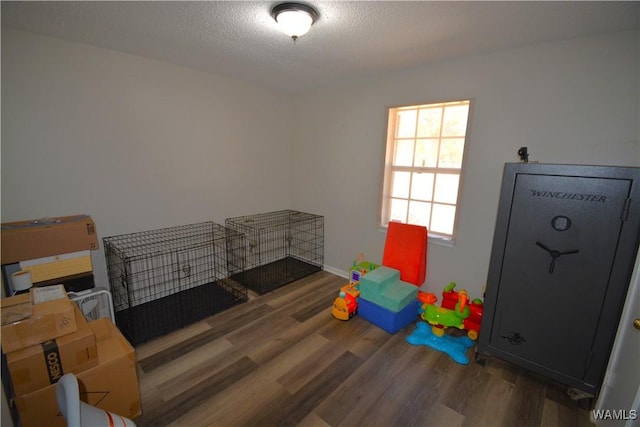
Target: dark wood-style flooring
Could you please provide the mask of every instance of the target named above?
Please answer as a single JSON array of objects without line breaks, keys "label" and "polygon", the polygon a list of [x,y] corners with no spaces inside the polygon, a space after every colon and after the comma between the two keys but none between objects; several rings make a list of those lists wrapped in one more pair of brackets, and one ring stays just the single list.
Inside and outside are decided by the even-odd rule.
[{"label": "dark wood-style flooring", "polygon": [[136,347],[143,414],[134,421],[140,426],[416,426],[590,426],[589,412],[568,396],[564,387],[521,369],[492,358],[483,366],[472,361],[469,365],[459,365],[444,354],[423,346],[410,346],[405,339],[415,328],[413,324],[393,335],[357,316],[348,321],[339,321],[331,316],[330,307],[345,279],[321,270],[317,273],[171,334]]}]

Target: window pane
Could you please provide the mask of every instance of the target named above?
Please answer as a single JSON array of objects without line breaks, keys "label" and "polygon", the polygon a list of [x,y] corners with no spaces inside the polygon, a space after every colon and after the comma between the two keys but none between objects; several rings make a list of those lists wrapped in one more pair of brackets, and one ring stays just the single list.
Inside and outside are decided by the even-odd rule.
[{"label": "window pane", "polygon": [[455,138],[453,139],[444,139],[441,143],[438,166],[445,168],[456,168],[460,169],[462,166],[462,162],[464,146],[464,138]]},{"label": "window pane", "polygon": [[445,109],[442,133],[443,136],[464,136],[466,133],[468,109],[468,103],[467,105],[455,106],[447,106]]},{"label": "window pane", "polygon": [[457,199],[459,179],[459,175],[455,174],[437,174],[436,179],[435,188],[434,201],[438,202],[456,204]]},{"label": "window pane", "polygon": [[395,199],[391,199],[391,209],[389,221],[398,221],[406,223],[408,202],[407,200]]},{"label": "window pane", "polygon": [[410,172],[399,172],[395,171],[397,172],[393,172],[392,183],[391,197],[408,198],[409,196]]},{"label": "window pane", "polygon": [[425,226],[425,227],[429,228],[429,223],[431,204],[424,202],[411,201],[409,205],[409,209],[408,222],[412,224]]},{"label": "window pane", "polygon": [[394,159],[393,164],[397,166],[412,166],[413,162],[413,140],[397,140],[396,143],[396,148],[394,154]]},{"label": "window pane", "polygon": [[414,164],[415,167],[436,167],[437,163],[438,153],[438,140],[434,139],[420,139],[416,141],[415,163]]},{"label": "window pane", "polygon": [[440,130],[442,114],[442,107],[433,108],[421,109],[419,114],[418,121],[418,130],[417,137],[438,137],[440,134]]},{"label": "window pane", "polygon": [[404,111],[399,111],[397,114],[396,137],[401,138],[410,138],[415,136],[415,131],[417,112],[416,110],[408,110]]},{"label": "window pane", "polygon": [[448,235],[453,235],[453,227],[455,216],[455,206],[433,204],[433,210],[431,224],[431,231]]},{"label": "window pane", "polygon": [[470,104],[469,100],[454,101],[389,108],[389,114],[382,201],[380,223],[387,224],[391,221],[424,225],[431,231],[440,235],[453,237],[460,187]]},{"label": "window pane", "polygon": [[411,186],[411,199],[415,199],[427,201],[431,201],[433,196],[433,191],[434,173],[414,173],[413,176]]}]

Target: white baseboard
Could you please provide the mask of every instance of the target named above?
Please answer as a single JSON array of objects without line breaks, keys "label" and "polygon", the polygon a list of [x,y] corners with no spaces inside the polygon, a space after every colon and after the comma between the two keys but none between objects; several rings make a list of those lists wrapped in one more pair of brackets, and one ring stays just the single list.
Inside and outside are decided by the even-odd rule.
[{"label": "white baseboard", "polygon": [[347,271],[341,270],[331,266],[325,265],[324,266],[324,270],[336,275],[344,278],[347,279],[349,278],[349,274]]}]

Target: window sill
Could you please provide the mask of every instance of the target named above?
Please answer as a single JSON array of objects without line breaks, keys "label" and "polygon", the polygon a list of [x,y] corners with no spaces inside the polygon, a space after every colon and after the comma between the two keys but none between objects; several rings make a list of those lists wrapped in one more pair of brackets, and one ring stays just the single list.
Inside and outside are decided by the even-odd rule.
[{"label": "window sill", "polygon": [[[448,247],[455,247],[455,240],[453,239],[447,238],[429,233],[428,238],[429,239],[428,244],[434,244],[439,246]],[[377,225],[378,231],[386,233],[388,227],[379,225]]]},{"label": "window sill", "polygon": [[454,247],[455,245],[455,240],[447,238],[442,238],[444,237],[429,234],[429,243],[431,243],[435,244],[439,246],[450,247]]}]

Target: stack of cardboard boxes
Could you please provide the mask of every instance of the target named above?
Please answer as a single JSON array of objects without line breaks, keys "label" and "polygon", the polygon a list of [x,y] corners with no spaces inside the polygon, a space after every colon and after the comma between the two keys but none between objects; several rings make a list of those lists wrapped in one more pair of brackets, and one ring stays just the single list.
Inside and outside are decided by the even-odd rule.
[{"label": "stack of cardboard boxes", "polygon": [[89,215],[77,215],[3,223],[1,229],[1,261],[7,282],[8,294],[12,294],[15,288],[11,274],[17,272],[29,272],[34,286],[42,286],[63,283],[68,291],[79,291],[94,287],[91,251],[98,250],[98,241],[95,223]]},{"label": "stack of cardboard boxes", "polygon": [[[76,304],[68,298],[64,284],[45,286],[37,281],[28,292],[1,299],[2,325],[0,331],[4,367],[2,372],[9,372],[9,381],[3,376],[6,395],[17,410],[21,427],[42,426],[67,426],[56,402],[56,383],[63,374],[74,373],[78,380],[81,400],[91,405],[132,419],[137,417],[141,411],[134,350],[108,317],[88,322]],[[96,226],[88,215],[77,216],[53,218],[45,221],[24,221],[2,224],[2,265],[18,263],[23,270],[29,270],[34,277],[59,274],[56,283],[65,283],[63,274],[86,269],[86,255],[81,252],[98,249]]]},{"label": "stack of cardboard boxes", "polygon": [[30,293],[3,299],[1,308],[2,320],[1,334],[2,350],[5,355],[12,388],[10,395],[17,409],[22,426],[67,426],[57,405],[55,392],[56,382],[64,373],[74,373],[78,379],[82,401],[97,407],[132,419],[140,415],[140,402],[134,350],[108,317],[88,323],[74,302],[69,300],[62,285],[30,289]]}]

